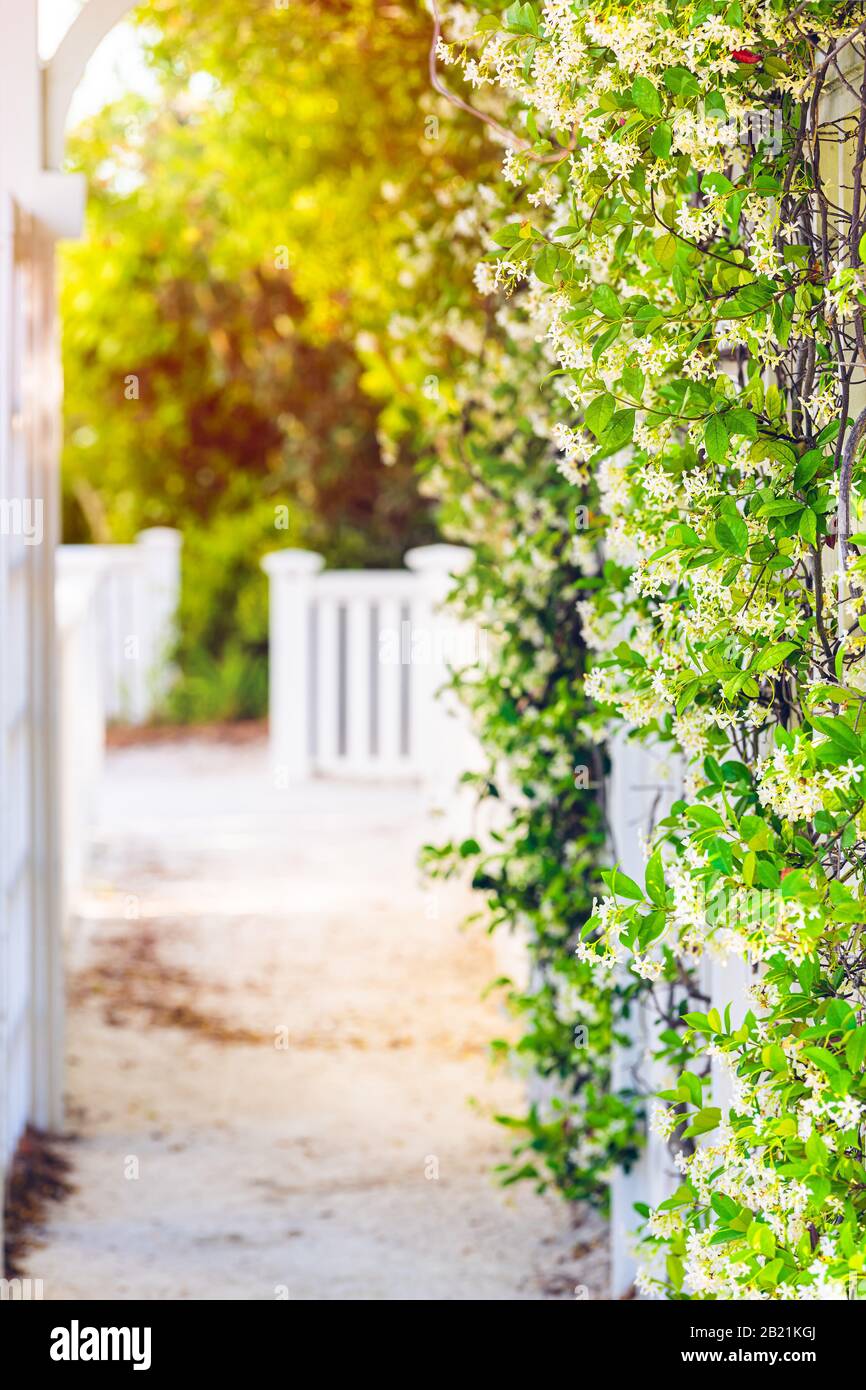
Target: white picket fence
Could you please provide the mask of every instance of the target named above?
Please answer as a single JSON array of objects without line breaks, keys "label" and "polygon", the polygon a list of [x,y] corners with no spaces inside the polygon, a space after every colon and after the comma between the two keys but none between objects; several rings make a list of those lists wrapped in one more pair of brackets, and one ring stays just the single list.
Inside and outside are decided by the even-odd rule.
[{"label": "white picket fence", "polygon": [[[106,718],[136,724],[146,722],[164,694],[169,677],[167,660],[174,634],[174,621],[180,589],[181,534],[172,528],[157,527],[140,532],[133,545],[62,545],[57,552],[58,593],[62,595],[66,585],[82,602],[95,604],[99,646],[98,655]],[[69,601],[74,612],[79,606]]]},{"label": "white picket fence", "polygon": [[60,772],[60,813],[64,895],[67,907],[81,878],[88,833],[93,818],[104,754],[106,726],[111,720],[142,724],[154,713],[170,679],[170,657],[180,586],[181,533],[166,527],[142,531],[134,544],[61,546],[57,550],[55,595],[58,655]]},{"label": "white picket fence", "polygon": [[274,775],[288,783],[319,775],[381,780],[410,778],[446,795],[467,765],[475,765],[477,755],[466,717],[444,690],[450,667],[484,662],[484,636],[461,624],[441,605],[455,575],[469,562],[470,552],[458,546],[433,545],[408,551],[405,570],[324,571],[321,557],[309,551],[283,550],[266,555],[262,563],[270,581],[270,726]]},{"label": "white picket fence", "polygon": [[[465,713],[445,688],[451,667],[485,660],[484,638],[457,622],[441,605],[455,574],[468,563],[470,553],[459,547],[436,545],[408,551],[405,571],[322,571],[321,556],[289,549],[268,555],[262,564],[270,579],[270,724],[275,777],[289,783],[313,776],[418,781],[451,817],[447,834],[461,831],[472,800],[454,791],[461,772],[477,763],[477,749]],[[181,536],[161,527],[141,534],[132,545],[63,546],[58,549],[56,591],[60,745],[60,810],[64,897],[68,906],[81,879],[103,762],[106,724],[118,719],[140,724],[152,715],[170,677],[169,657],[179,594]]]}]

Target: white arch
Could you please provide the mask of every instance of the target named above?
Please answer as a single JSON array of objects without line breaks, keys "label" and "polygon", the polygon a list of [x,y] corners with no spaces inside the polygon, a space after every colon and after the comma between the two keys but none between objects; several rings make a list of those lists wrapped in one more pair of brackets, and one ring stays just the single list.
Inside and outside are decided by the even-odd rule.
[{"label": "white arch", "polygon": [[54,55],[43,68],[43,156],[46,169],[61,169],[65,150],[65,124],[72,98],[89,61],[102,41],[116,24],[136,7],[137,0],[88,0],[67,32]]}]

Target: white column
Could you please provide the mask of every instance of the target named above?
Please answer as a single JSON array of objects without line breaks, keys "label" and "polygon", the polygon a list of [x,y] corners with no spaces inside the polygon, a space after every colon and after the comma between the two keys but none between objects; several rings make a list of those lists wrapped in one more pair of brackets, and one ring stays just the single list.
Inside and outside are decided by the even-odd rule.
[{"label": "white column", "polygon": [[275,774],[282,783],[303,781],[310,775],[312,768],[311,730],[313,683],[310,618],[315,576],[324,565],[323,557],[313,552],[291,548],[264,555],[261,564],[270,581],[270,604],[269,705],[271,753]]},{"label": "white column", "polygon": [[[0,240],[2,244],[0,303],[0,473],[8,481],[7,457],[26,458],[30,498],[44,503],[44,531],[40,556],[27,557],[29,662],[28,681],[29,756],[25,775],[18,767],[13,774],[23,794],[30,854],[30,895],[26,949],[30,956],[30,1069],[29,1118],[43,1126],[61,1124],[63,1073],[62,1042],[63,1016],[57,833],[57,764],[52,552],[57,540],[58,497],[57,472],[60,381],[54,327],[53,251],[43,230],[29,222],[30,213],[55,234],[72,235],[76,232],[75,207],[83,208],[83,178],[46,174],[42,168],[41,72],[37,48],[37,0],[0,0]],[[0,1190],[5,1182],[6,1148],[19,1136],[4,1133],[5,1097],[21,1080],[10,1074],[3,1000],[9,973],[3,947],[10,924],[4,900],[0,903]],[[19,308],[9,239],[13,196],[24,215],[25,236],[20,248],[26,285],[23,317]],[[0,540],[0,604],[6,626],[12,621],[4,578],[10,547]],[[5,707],[10,670],[11,639],[0,657],[0,707]],[[11,786],[12,773],[0,748],[0,784],[8,806],[17,790]],[[7,826],[0,842],[0,884],[8,884]]]},{"label": "white column", "polygon": [[141,678],[136,718],[141,719],[150,717],[170,687],[172,670],[169,659],[175,636],[176,617],[180,596],[182,534],[173,528],[157,527],[144,530],[136,535],[136,545],[142,551],[143,567],[143,587],[140,618],[141,628],[141,649],[139,655]]},{"label": "white column", "polygon": [[38,367],[34,374],[37,403],[34,438],[38,472],[37,492],[44,497],[44,536],[35,570],[31,630],[33,635],[32,664],[33,735],[31,746],[33,793],[31,811],[34,889],[33,996],[31,1047],[33,1062],[32,1091],[32,1118],[37,1127],[59,1131],[62,1126],[65,1070],[62,894],[60,875],[60,831],[57,771],[60,760],[58,729],[58,657],[54,616],[55,561],[59,532],[58,458],[61,429],[60,406],[62,391],[57,334],[54,276],[54,246],[46,235],[38,237],[38,273],[34,277],[34,343]]}]

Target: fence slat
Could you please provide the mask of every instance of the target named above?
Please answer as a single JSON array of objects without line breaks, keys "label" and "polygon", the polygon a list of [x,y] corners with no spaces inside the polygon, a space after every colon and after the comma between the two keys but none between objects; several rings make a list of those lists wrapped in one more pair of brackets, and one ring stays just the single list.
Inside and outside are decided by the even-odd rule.
[{"label": "fence slat", "polygon": [[398,770],[400,758],[400,695],[403,676],[401,617],[402,605],[398,597],[383,596],[377,605],[378,619],[377,673],[378,677],[378,732],[379,762],[384,776],[392,775]]},{"label": "fence slat", "polygon": [[346,758],[347,770],[361,775],[375,761],[370,752],[371,662],[370,600],[366,597],[354,597],[346,604],[347,619],[346,623],[347,653],[345,662],[346,676],[346,719],[347,741]]},{"label": "fence slat", "polygon": [[338,770],[341,755],[339,734],[340,714],[340,688],[342,680],[342,661],[340,647],[339,603],[335,598],[321,597],[318,601],[318,668],[316,681],[318,710],[318,751],[316,763],[325,773]]}]

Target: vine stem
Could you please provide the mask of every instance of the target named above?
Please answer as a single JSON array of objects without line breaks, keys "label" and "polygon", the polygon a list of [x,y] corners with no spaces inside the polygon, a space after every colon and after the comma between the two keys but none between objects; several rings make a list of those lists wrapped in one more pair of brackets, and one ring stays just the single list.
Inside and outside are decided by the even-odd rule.
[{"label": "vine stem", "polygon": [[[863,166],[866,155],[866,66],[864,66],[864,75],[859,96],[860,102],[860,109],[857,127],[857,141],[853,175],[851,217],[849,231],[849,254],[852,268],[857,268],[861,262],[859,252],[861,217],[861,199],[863,180]],[[862,311],[857,307],[854,317],[856,341],[862,362],[866,365],[866,336],[864,328]]]},{"label": "vine stem", "polygon": [[858,416],[846,442],[842,457],[839,484],[839,494],[837,512],[837,530],[839,549],[839,561],[840,571],[844,575],[847,569],[848,549],[850,534],[850,493],[854,459],[859,445],[866,433],[866,408]]},{"label": "vine stem", "polygon": [[854,30],[838,42],[818,65],[813,68],[804,80],[797,95],[800,100],[804,97],[811,81],[824,74],[829,66],[834,63],[840,52],[856,40],[866,27],[866,20]]},{"label": "vine stem", "polygon": [[441,34],[441,18],[437,0],[431,0],[431,9],[433,21],[433,33],[428,58],[429,75],[431,84],[436,91],[452,105],[481,121],[497,133],[505,142],[513,147],[527,151],[532,148],[530,144],[499,123],[495,118],[475,107],[448,89],[439,76],[437,64],[437,49]]}]

